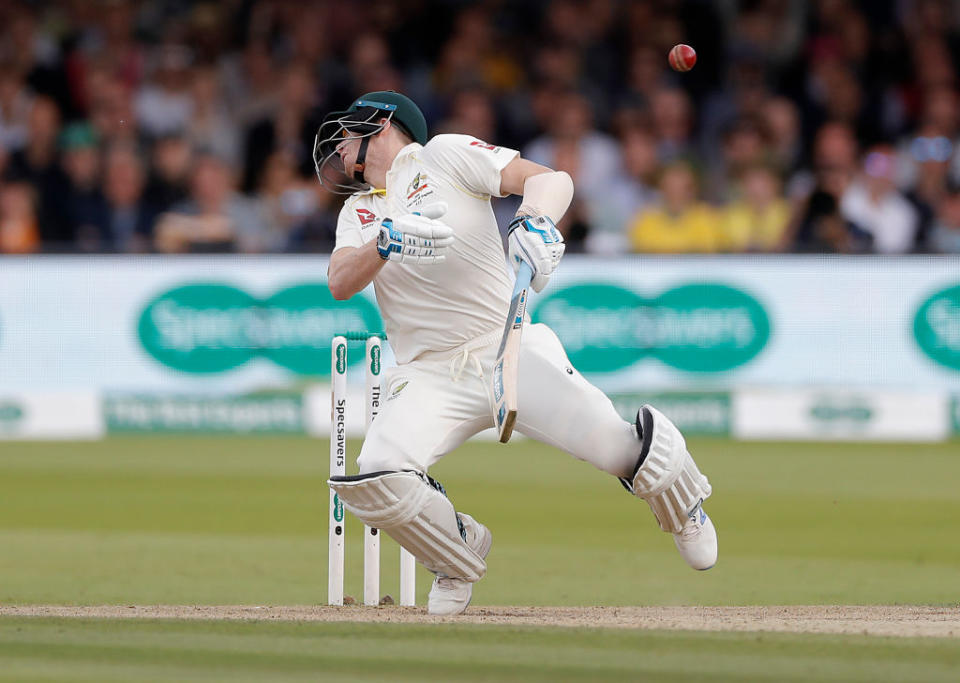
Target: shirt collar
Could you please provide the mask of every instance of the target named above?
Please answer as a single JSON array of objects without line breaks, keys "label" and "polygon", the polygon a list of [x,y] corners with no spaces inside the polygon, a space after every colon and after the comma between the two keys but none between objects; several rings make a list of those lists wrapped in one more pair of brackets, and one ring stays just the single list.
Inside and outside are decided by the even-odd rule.
[{"label": "shirt collar", "polygon": [[392,172],[394,169],[408,157],[423,147],[418,142],[412,142],[402,148],[397,154],[391,165],[390,171]]}]

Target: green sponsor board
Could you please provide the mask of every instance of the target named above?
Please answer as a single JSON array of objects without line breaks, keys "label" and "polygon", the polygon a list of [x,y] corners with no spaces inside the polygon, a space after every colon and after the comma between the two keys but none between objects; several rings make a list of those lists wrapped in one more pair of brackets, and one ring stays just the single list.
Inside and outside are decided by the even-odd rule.
[{"label": "green sponsor board", "polygon": [[617,393],[610,396],[618,412],[626,419],[633,422],[641,405],[649,403],[672,420],[684,434],[718,435],[729,436],[731,432],[732,403],[730,394],[726,392],[665,392],[661,393]]},{"label": "green sponsor board", "polygon": [[951,413],[953,432],[956,435],[960,435],[960,395],[956,395],[952,397],[951,406]]},{"label": "green sponsor board", "polygon": [[300,434],[305,433],[302,396],[296,395],[281,395],[228,397],[119,395],[107,397],[103,405],[108,433],[287,433]]},{"label": "green sponsor board", "polygon": [[144,349],[163,365],[186,373],[218,373],[234,369],[259,356],[300,375],[327,375],[330,371],[328,356],[332,336],[344,329],[380,329],[383,325],[374,303],[359,295],[346,302],[334,300],[325,283],[307,283],[286,288],[261,301],[235,287],[217,283],[198,283],[180,286],[162,293],[147,304],[139,317],[137,328],[138,337]]},{"label": "green sponsor board", "polygon": [[956,370],[960,370],[960,285],[937,291],[921,304],[914,318],[913,331],[916,342],[925,354],[941,365]]},{"label": "green sponsor board", "polygon": [[531,319],[548,324],[559,336],[573,364],[583,372],[612,372],[625,368],[646,357],[653,357],[679,370],[691,372],[722,372],[741,366],[756,357],[767,344],[771,333],[770,320],[763,306],[749,294],[724,284],[702,283],[684,285],[669,290],[653,300],[647,300],[630,290],[610,284],[586,283],[564,288],[538,301]]}]

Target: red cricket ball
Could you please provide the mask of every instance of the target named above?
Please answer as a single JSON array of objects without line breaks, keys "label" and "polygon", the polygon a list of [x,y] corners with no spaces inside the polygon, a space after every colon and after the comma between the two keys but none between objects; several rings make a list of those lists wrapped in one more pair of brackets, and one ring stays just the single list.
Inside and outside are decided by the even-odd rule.
[{"label": "red cricket ball", "polygon": [[696,63],[697,59],[696,51],[690,46],[685,44],[678,44],[672,48],[669,53],[668,60],[670,65],[675,71],[682,72],[690,71]]}]

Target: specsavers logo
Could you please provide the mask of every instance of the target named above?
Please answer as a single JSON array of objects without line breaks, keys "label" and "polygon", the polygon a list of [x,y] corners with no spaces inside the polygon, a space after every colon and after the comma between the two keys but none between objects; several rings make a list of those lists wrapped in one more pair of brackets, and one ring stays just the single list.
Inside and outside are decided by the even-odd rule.
[{"label": "specsavers logo", "polygon": [[585,372],[611,372],[627,367],[647,357],[655,358],[677,369],[692,372],[722,372],[741,366],[756,357],[768,342],[771,330],[770,321],[762,305],[747,293],[725,285],[712,283],[689,284],[671,289],[654,299],[646,299],[627,289],[607,284],[594,283],[571,286],[540,300],[532,314],[533,321],[546,323],[558,334],[574,366]]},{"label": "specsavers logo", "polygon": [[914,319],[913,330],[916,341],[924,353],[939,364],[955,370],[960,370],[960,284],[935,293],[920,306]]},{"label": "specsavers logo", "polygon": [[329,352],[333,335],[348,330],[381,329],[382,324],[375,306],[364,297],[355,297],[348,302],[339,302],[333,299],[325,283],[308,283],[286,288],[261,301],[240,289],[220,283],[200,283],[181,286],[164,292],[148,303],[140,315],[137,330],[142,347],[160,363],[177,370],[190,373],[219,373],[238,367],[257,357],[264,357],[295,373],[305,375],[325,375],[330,373]]},{"label": "specsavers logo", "polygon": [[[337,494],[334,494],[334,511],[333,511],[335,522],[342,522],[344,518],[344,509],[342,503]],[[338,527],[337,531],[338,535],[340,533],[340,529]]]},{"label": "specsavers logo", "polygon": [[834,424],[841,423],[863,425],[870,422],[874,417],[875,411],[872,407],[868,398],[864,396],[834,397],[828,395],[815,397],[809,409],[809,416],[818,422]]},{"label": "specsavers logo", "polygon": [[25,411],[22,405],[13,401],[6,401],[0,400],[0,431],[8,431],[15,428],[22,422],[25,415]]}]

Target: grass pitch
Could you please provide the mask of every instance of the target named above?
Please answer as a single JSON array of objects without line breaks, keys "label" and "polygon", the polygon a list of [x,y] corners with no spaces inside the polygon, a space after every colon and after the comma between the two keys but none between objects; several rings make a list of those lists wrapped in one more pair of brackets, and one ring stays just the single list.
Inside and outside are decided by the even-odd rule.
[{"label": "grass pitch", "polygon": [[[538,443],[471,444],[446,458],[433,472],[446,486],[456,506],[487,524],[495,534],[488,575],[475,589],[474,605],[958,604],[960,545],[953,542],[960,505],[960,445],[770,444],[691,439],[690,448],[715,488],[707,509],[719,527],[720,562],[706,574],[688,570],[643,503],[626,494],[615,480]],[[327,443],[304,438],[116,438],[96,443],[3,443],[0,453],[0,604],[322,604],[326,598]],[[3,617],[0,621],[0,676],[13,680],[157,680],[345,677],[355,681],[433,677],[438,680],[578,680],[595,678],[669,680],[956,680],[958,641],[821,636],[642,632],[463,626],[68,621]],[[362,587],[360,525],[348,524],[347,593],[360,597]],[[384,538],[382,592],[397,595],[397,547]],[[423,604],[431,578],[420,570],[417,601]]]},{"label": "grass pitch", "polygon": [[99,681],[271,680],[416,681],[736,681],[955,681],[960,658],[955,641],[759,634],[618,631],[610,630],[407,625],[286,623],[0,619],[0,680]]}]

